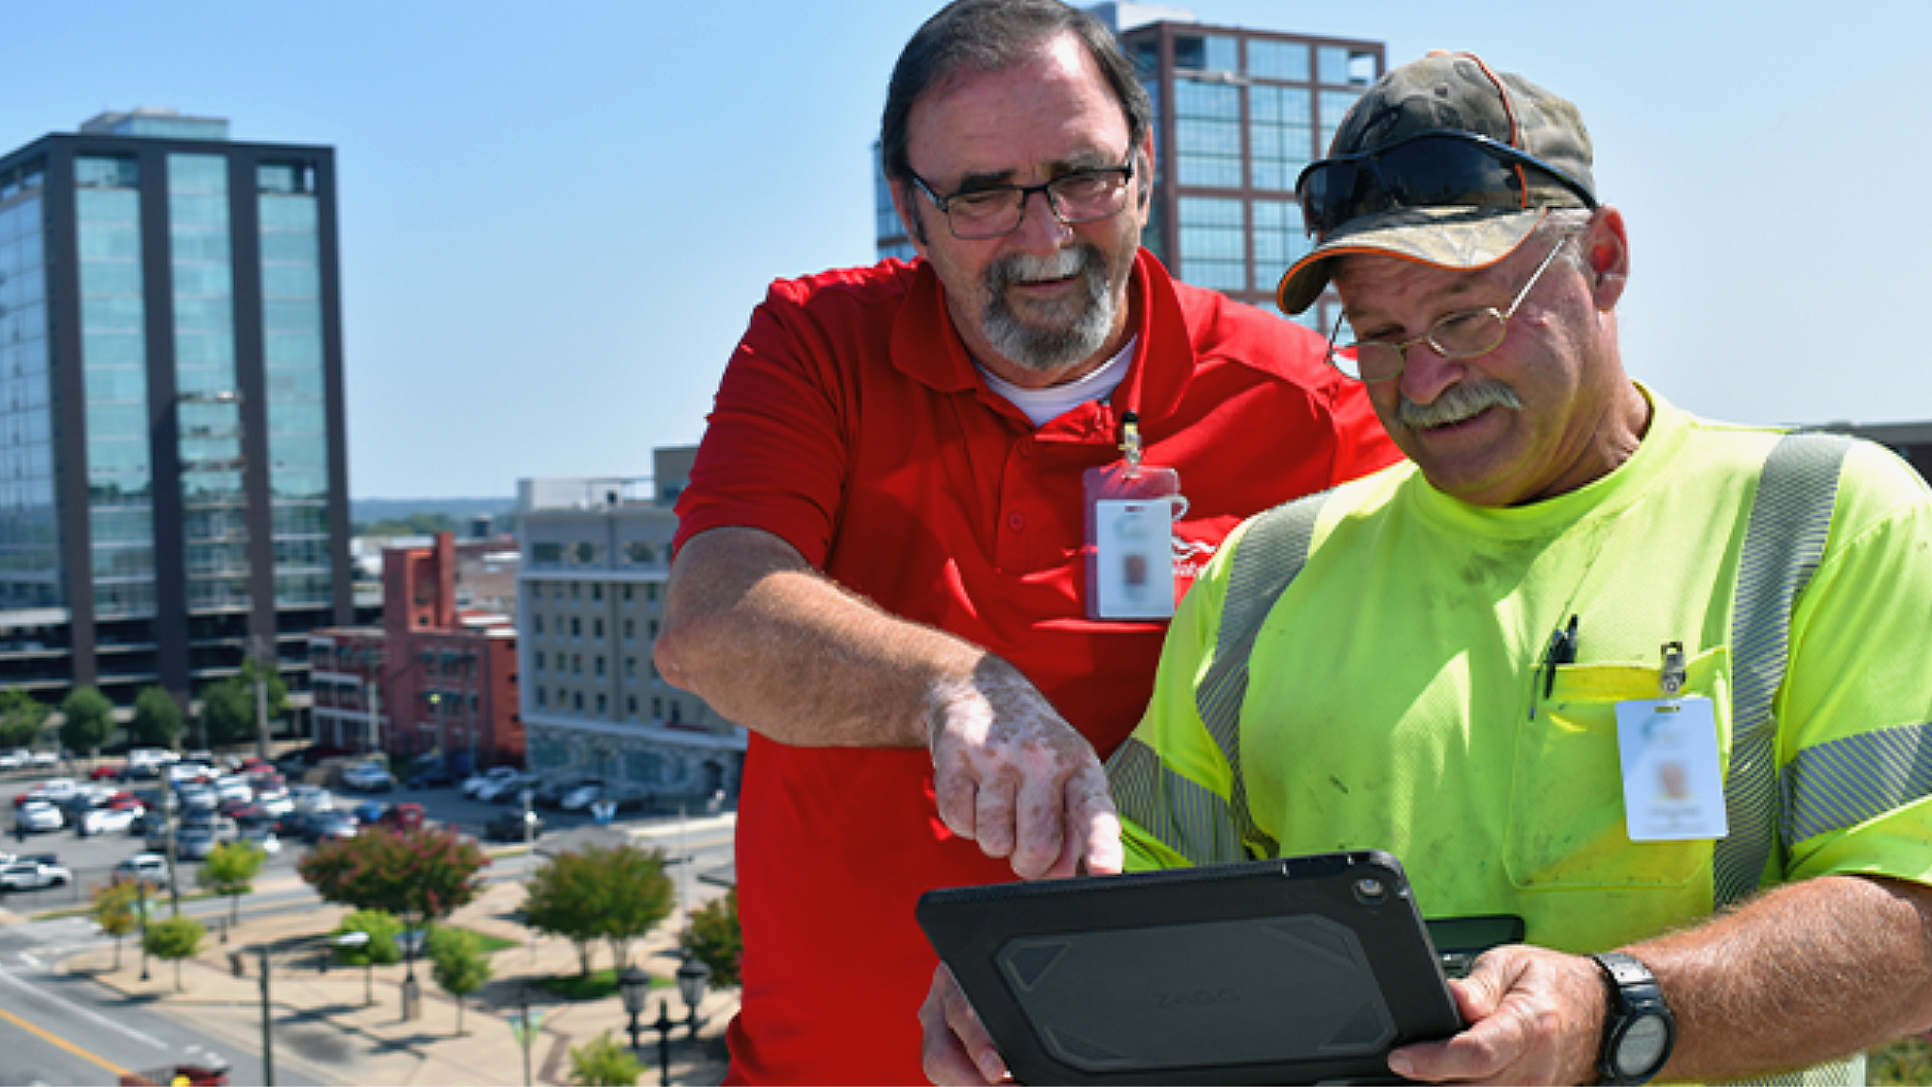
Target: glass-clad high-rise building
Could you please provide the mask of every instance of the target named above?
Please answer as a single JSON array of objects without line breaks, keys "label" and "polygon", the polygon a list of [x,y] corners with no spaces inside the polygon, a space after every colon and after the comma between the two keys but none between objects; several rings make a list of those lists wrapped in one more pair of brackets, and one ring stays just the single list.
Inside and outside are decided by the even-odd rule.
[{"label": "glass-clad high-rise building", "polygon": [[[1200,24],[1187,11],[1133,3],[1104,3],[1088,8],[1115,31],[1154,104],[1156,167],[1150,219],[1142,240],[1179,280],[1273,310],[1275,286],[1288,267],[1311,248],[1293,191],[1300,171],[1325,152],[1345,112],[1386,69],[1383,43]],[[878,255],[910,258],[914,250],[894,212],[874,146]],[[1338,310],[1331,295],[1297,319],[1325,331]]]},{"label": "glass-clad high-rise building", "polygon": [[143,686],[160,685],[184,698],[236,670],[246,657],[274,658],[299,690],[310,629],[352,621],[332,148],[230,141],[226,121],[139,109],[96,117],[75,134],[51,134],[0,158],[0,683],[54,702],[75,685],[95,685],[126,706]]}]

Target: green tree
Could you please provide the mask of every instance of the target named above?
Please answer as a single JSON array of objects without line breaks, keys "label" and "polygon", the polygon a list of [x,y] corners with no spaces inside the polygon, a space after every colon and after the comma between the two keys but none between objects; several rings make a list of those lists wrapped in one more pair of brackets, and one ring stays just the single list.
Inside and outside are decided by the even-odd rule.
[{"label": "green tree", "polygon": [[607,1030],[582,1046],[571,1046],[569,1083],[586,1087],[634,1087],[643,1070],[635,1057],[611,1037],[611,1031]]},{"label": "green tree", "polygon": [[171,694],[162,686],[150,686],[141,690],[137,696],[129,730],[134,744],[174,749],[183,731],[184,720],[181,709]]},{"label": "green tree", "polygon": [[566,937],[577,947],[583,976],[591,974],[594,942],[602,939],[610,944],[614,968],[621,971],[628,962],[629,942],[642,936],[671,912],[676,897],[672,880],[664,872],[664,852],[625,845],[613,849],[591,846],[550,859],[526,885],[525,923],[536,930]]},{"label": "green tree", "polygon": [[85,753],[93,757],[114,729],[112,702],[96,688],[88,686],[74,688],[62,702],[61,709],[65,719],[60,728],[60,740],[64,747],[76,754]]},{"label": "green tree", "polygon": [[428,954],[432,961],[432,974],[438,984],[455,998],[458,1009],[456,1034],[463,1035],[464,998],[482,986],[492,975],[492,966],[476,933],[454,928],[438,928],[431,934],[428,944]]},{"label": "green tree", "polygon": [[51,708],[39,702],[19,687],[0,690],[0,748],[30,747],[37,742],[52,712]]},{"label": "green tree", "polygon": [[100,926],[103,932],[113,937],[115,944],[114,970],[119,970],[121,965],[121,950],[124,937],[134,931],[139,923],[137,908],[139,890],[136,884],[129,882],[115,882],[98,887],[93,893],[89,914]]},{"label": "green tree", "polygon": [[205,928],[201,922],[188,915],[176,915],[149,924],[144,937],[144,948],[150,955],[174,962],[176,991],[184,991],[181,981],[180,966],[181,960],[195,955],[205,934]]},{"label": "green tree", "polygon": [[238,905],[240,895],[253,892],[251,882],[266,862],[268,856],[257,842],[232,840],[218,845],[208,852],[198,878],[202,885],[231,898],[231,925],[238,921]]},{"label": "green tree", "polygon": [[336,945],[336,960],[349,965],[389,965],[401,961],[402,956],[398,940],[403,928],[402,922],[393,914],[380,910],[358,910],[345,915],[334,932],[335,936],[358,931],[368,936],[367,942],[359,946]]},{"label": "green tree", "polygon": [[491,864],[474,839],[460,837],[453,829],[422,827],[400,831],[377,825],[350,839],[335,839],[319,845],[298,863],[297,872],[325,900],[364,910],[382,910],[401,917],[407,929],[443,918],[474,899],[483,886],[482,870]]},{"label": "green tree", "polygon": [[[205,741],[212,747],[240,745],[253,741],[257,735],[257,714],[255,680],[261,669],[253,659],[245,661],[238,675],[221,680],[204,688],[201,693],[206,731]],[[266,674],[267,716],[273,722],[287,713],[287,687],[277,671],[271,670]]]},{"label": "green tree", "polygon": [[743,953],[743,939],[738,916],[736,890],[734,886],[724,895],[691,912],[688,930],[679,935],[679,945],[711,969],[711,984],[721,987],[733,987],[741,984],[739,971]]}]

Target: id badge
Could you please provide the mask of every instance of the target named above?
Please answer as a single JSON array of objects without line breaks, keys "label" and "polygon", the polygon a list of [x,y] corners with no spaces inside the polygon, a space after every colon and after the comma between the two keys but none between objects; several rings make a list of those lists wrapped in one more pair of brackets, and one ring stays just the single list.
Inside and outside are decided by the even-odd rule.
[{"label": "id badge", "polygon": [[1713,704],[1704,696],[1618,702],[1616,712],[1628,836],[1632,842],[1721,839],[1728,833]]},{"label": "id badge", "polygon": [[1178,472],[1170,468],[1122,463],[1090,469],[1084,474],[1086,521],[1086,614],[1089,619],[1165,619],[1173,616],[1175,601],[1174,522],[1184,514],[1188,502],[1179,492]]}]

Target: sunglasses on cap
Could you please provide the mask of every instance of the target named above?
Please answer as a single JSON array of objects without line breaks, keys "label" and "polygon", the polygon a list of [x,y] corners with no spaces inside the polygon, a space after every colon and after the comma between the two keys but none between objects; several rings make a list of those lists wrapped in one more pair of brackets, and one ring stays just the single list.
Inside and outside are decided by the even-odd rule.
[{"label": "sunglasses on cap", "polygon": [[1526,167],[1542,172],[1576,194],[1588,208],[1595,209],[1598,202],[1582,183],[1561,169],[1501,142],[1463,130],[1443,129],[1420,133],[1369,151],[1331,157],[1313,163],[1300,174],[1296,188],[1308,234],[1321,238],[1353,218],[1402,208],[1459,206],[1517,208],[1529,207]]}]

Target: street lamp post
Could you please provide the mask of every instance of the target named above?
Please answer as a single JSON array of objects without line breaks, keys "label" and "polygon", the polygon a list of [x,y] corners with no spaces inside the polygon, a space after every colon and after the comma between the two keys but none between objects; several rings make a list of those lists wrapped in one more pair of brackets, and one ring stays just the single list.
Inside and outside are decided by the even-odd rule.
[{"label": "street lamp post", "polygon": [[670,1018],[668,994],[659,1005],[657,1020],[641,1025],[639,1020],[648,1000],[649,975],[635,966],[627,967],[620,976],[619,983],[624,1007],[629,1016],[628,1028],[634,1053],[639,1049],[639,1035],[643,1029],[655,1029],[659,1034],[660,1084],[666,1087],[671,1083],[669,1071],[671,1035],[678,1025],[688,1026],[690,1039],[694,1039],[708,1020],[697,1015],[705,994],[711,969],[688,954],[676,972],[679,993],[687,1008],[687,1015],[681,1023]]},{"label": "street lamp post", "polygon": [[141,979],[144,983],[150,979],[147,936],[148,930],[148,889],[145,877],[140,877],[137,885],[140,905],[142,956],[142,966]]}]

